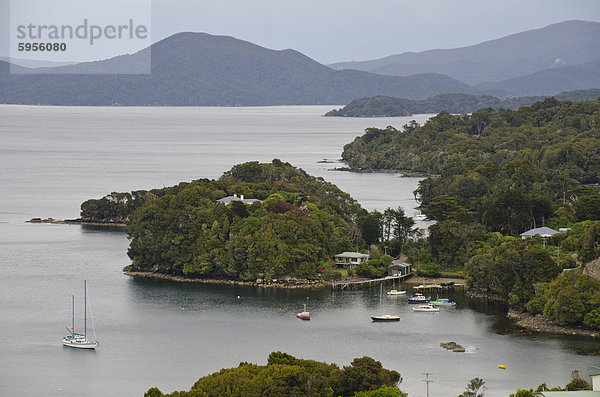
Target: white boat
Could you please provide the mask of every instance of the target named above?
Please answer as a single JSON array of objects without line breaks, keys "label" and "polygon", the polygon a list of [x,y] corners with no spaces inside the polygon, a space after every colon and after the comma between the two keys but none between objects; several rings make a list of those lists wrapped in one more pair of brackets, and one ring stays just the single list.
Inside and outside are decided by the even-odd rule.
[{"label": "white boat", "polygon": [[400,319],[400,317],[398,316],[386,314],[387,315],[373,316],[371,318],[373,322],[384,322],[399,321]]},{"label": "white boat", "polygon": [[296,315],[297,318],[304,320],[310,320],[310,314],[306,309],[306,303],[304,303],[304,311],[301,312]]},{"label": "white boat", "polygon": [[415,215],[415,219],[420,221],[424,221],[427,220],[427,216],[420,211]]},{"label": "white boat", "polygon": [[406,294],[406,291],[401,291],[403,290],[398,291],[398,290],[393,289],[389,291],[388,290],[387,295],[390,296],[401,295]]},{"label": "white boat", "polygon": [[[81,333],[75,332],[75,325],[74,302],[74,294],[72,297],[72,325],[70,329],[66,327],[70,334],[65,336],[63,339],[63,346],[82,349],[94,349],[98,346],[99,342],[95,339],[95,330],[94,333],[94,339],[88,339],[87,334],[87,283],[84,279],[84,329],[83,334]],[[93,326],[93,319],[92,324]]]},{"label": "white boat", "polygon": [[439,312],[439,308],[437,306],[430,304],[424,304],[422,305],[418,305],[413,307],[413,311],[416,312]]}]

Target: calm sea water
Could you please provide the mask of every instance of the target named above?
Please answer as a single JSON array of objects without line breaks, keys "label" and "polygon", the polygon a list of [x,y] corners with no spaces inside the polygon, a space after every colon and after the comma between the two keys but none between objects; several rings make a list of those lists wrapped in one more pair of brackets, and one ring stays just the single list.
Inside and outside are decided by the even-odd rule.
[{"label": "calm sea water", "polygon": [[[323,159],[339,159],[343,146],[368,127],[402,126],[412,118],[422,122],[427,117],[366,119],[321,118],[330,107],[207,108],[99,108],[0,106],[0,358],[0,396],[140,396],[153,385],[166,392],[188,389],[200,377],[243,361],[264,363],[269,352],[279,350],[301,357],[348,365],[353,358],[367,355],[400,372],[404,379],[400,386],[412,396],[425,396],[424,372],[432,372],[430,390],[433,396],[457,396],[470,378],[481,377],[488,383],[488,396],[506,396],[519,387],[533,387],[542,382],[565,385],[573,368],[589,375],[599,363],[600,343],[582,338],[548,337],[514,333],[495,307],[456,296],[459,307],[437,313],[413,313],[403,297],[380,299],[379,289],[347,292],[280,290],[181,284],[135,279],[122,275],[122,268],[129,263],[126,253],[128,241],[124,233],[77,226],[23,223],[33,217],[77,218],[81,201],[116,191],[154,188],[205,177],[216,178],[234,165],[246,161],[280,158],[338,185],[370,210],[402,206],[409,215],[415,214],[413,192],[419,180],[391,174],[355,174],[328,170],[340,164],[317,163]],[[83,278],[88,280],[94,327],[101,344],[96,352],[62,348],[61,340],[71,316],[71,294],[76,294],[76,315],[81,319]],[[379,313],[399,314],[402,321],[392,324],[370,323],[370,316]],[[453,340],[468,348],[465,354],[451,353],[439,347],[440,342]],[[312,321],[304,323],[294,317],[308,296]]]}]

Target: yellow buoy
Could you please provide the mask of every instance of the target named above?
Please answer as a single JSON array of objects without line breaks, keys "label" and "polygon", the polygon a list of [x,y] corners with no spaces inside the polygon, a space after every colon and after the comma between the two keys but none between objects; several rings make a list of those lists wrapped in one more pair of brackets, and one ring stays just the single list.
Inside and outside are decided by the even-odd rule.
[{"label": "yellow buoy", "polygon": [[506,369],[506,366],[501,364],[497,366],[499,367],[498,368],[502,369]]}]

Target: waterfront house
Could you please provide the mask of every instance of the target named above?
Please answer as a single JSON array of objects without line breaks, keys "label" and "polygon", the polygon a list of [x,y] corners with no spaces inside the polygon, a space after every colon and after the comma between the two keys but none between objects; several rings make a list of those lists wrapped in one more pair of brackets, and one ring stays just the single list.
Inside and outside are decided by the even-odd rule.
[{"label": "waterfront house", "polygon": [[353,269],[360,263],[366,263],[369,259],[369,254],[364,254],[357,252],[343,252],[343,253],[335,255],[335,263],[337,267],[347,269]]},{"label": "waterfront house", "polygon": [[530,238],[534,236],[539,235],[544,238],[546,238],[550,237],[555,234],[559,233],[559,232],[553,229],[546,227],[539,227],[541,228],[537,228],[531,229],[519,235],[524,239]]}]

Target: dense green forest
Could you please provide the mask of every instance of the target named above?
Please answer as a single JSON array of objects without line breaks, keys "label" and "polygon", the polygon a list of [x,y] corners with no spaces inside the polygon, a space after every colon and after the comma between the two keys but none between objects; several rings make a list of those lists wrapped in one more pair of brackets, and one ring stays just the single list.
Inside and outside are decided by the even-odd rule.
[{"label": "dense green forest", "polygon": [[[461,93],[453,93],[449,94],[442,94],[423,100],[415,100],[385,96],[379,96],[356,99],[342,108],[333,110],[325,114],[325,116],[352,117],[388,117],[409,116],[413,114],[419,114],[438,113],[442,111],[456,114],[471,113],[484,108],[502,109],[502,108],[515,110],[522,106],[529,106],[536,102],[544,100],[545,97],[536,96],[522,97],[511,97],[502,100],[490,95],[477,95]],[[560,93],[554,97],[559,100],[572,101],[592,101],[600,97],[600,89],[590,89],[588,90],[578,90]]]},{"label": "dense green forest", "polygon": [[[427,238],[409,238],[401,248],[419,271],[425,274],[464,274],[472,288],[505,299],[512,307],[547,316],[562,324],[583,325],[600,328],[600,283],[575,270],[562,272],[600,257],[600,194],[597,189],[600,178],[600,101],[575,103],[548,98],[531,106],[512,110],[482,109],[470,115],[452,115],[443,111],[422,126],[412,122],[398,130],[390,126],[385,129],[371,128],[344,148],[343,158],[354,168],[409,170],[429,173],[433,175],[421,181],[415,194],[428,218],[437,222],[430,226]],[[543,226],[569,229],[546,240],[539,236],[525,240],[517,236],[527,229]]]},{"label": "dense green forest", "polygon": [[[129,271],[151,272],[195,278],[211,278],[236,280],[277,279],[287,276],[298,278],[332,280],[348,273],[333,267],[333,256],[344,251],[370,250],[371,260],[349,273],[367,277],[378,277],[384,274],[393,257],[381,253],[376,244],[384,241],[397,252],[415,232],[413,220],[405,215],[401,208],[369,213],[347,194],[321,178],[312,177],[303,171],[276,159],[270,164],[251,162],[235,166],[218,180],[203,179],[155,190],[124,193],[114,192],[104,197],[85,201],[81,206],[81,219],[88,221],[107,223],[126,223],[131,242],[128,253],[132,261]],[[256,200],[252,203],[243,203],[240,199],[224,205],[217,200],[234,195]]]},{"label": "dense green forest", "polygon": [[[335,254],[365,247],[356,221],[364,211],[356,201],[333,185],[279,160],[266,164],[251,162],[235,166],[218,180],[203,179],[157,190],[126,193],[114,193],[97,200],[83,202],[81,215],[83,219],[127,221],[127,234],[131,241],[128,254],[132,260],[131,270],[194,277],[251,280],[261,277],[268,279],[289,276],[308,279],[314,279]],[[235,195],[256,200],[251,204],[238,200],[224,205],[219,199]]]},{"label": "dense green forest", "polygon": [[265,396],[276,397],[298,396],[331,397],[341,396],[372,397],[407,397],[406,393],[401,392],[396,385],[403,380],[398,372],[385,369],[380,362],[369,357],[355,358],[350,365],[340,369],[337,365],[311,360],[298,359],[286,353],[274,352],[268,356],[267,365],[259,365],[243,362],[236,368],[224,369],[199,379],[189,391],[177,391],[166,395],[156,388],[151,388],[145,393],[145,397],[194,397],[213,396],[232,397],[236,396],[253,397]]},{"label": "dense green forest", "polygon": [[[416,171],[440,175],[422,180],[416,193],[429,217],[439,220],[450,216],[460,217],[459,213],[476,218],[490,230],[517,234],[548,219],[561,204],[574,205],[573,212],[577,217],[577,207],[596,200],[597,190],[583,186],[600,182],[600,138],[598,128],[600,124],[600,101],[575,103],[563,102],[550,98],[529,107],[521,107],[518,111],[482,109],[470,115],[454,116],[444,111],[421,126],[409,122],[401,131],[390,126],[385,129],[368,128],[365,134],[344,147],[343,158],[354,169],[388,169]],[[580,215],[586,219],[596,220],[600,214],[598,209],[596,213]]]}]

